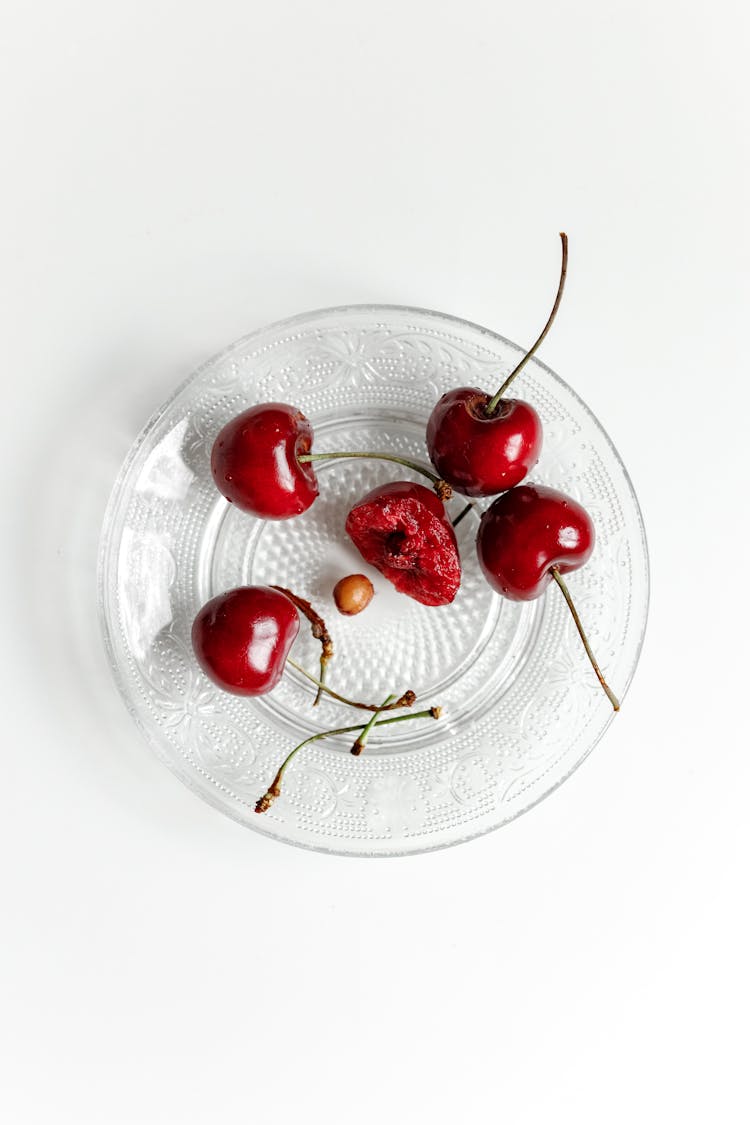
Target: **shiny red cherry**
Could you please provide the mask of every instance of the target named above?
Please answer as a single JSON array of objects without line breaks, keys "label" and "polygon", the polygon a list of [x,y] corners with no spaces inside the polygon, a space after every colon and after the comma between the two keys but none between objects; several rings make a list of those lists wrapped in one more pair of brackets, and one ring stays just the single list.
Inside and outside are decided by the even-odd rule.
[{"label": "shiny red cherry", "polygon": [[499,593],[512,600],[532,600],[540,596],[553,579],[558,585],[569,609],[593,669],[614,710],[619,710],[619,701],[607,684],[595,658],[569,591],[562,575],[583,566],[591,556],[595,540],[594,526],[587,512],[579,503],[559,491],[539,485],[520,485],[498,496],[482,516],[477,538],[477,551],[481,567],[490,585]]},{"label": "shiny red cherry", "polygon": [[408,482],[394,482],[374,489],[349,511],[345,529],[365,560],[377,568],[397,589],[425,605],[438,606],[452,603],[460,585],[461,569],[455,534],[441,502],[431,490],[419,484]]},{"label": "shiny red cherry", "polygon": [[593,523],[584,508],[571,498],[551,488],[526,484],[512,489],[497,498],[482,516],[477,537],[477,551],[481,567],[492,588],[512,600],[531,600],[540,596],[553,578],[552,571],[553,566],[562,574],[575,570],[588,560],[593,550],[595,535]]},{"label": "shiny red cherry", "polygon": [[501,399],[496,414],[487,414],[490,395],[475,387],[459,387],[444,394],[435,406],[428,421],[426,437],[430,458],[440,476],[460,492],[469,496],[491,496],[517,485],[537,463],[542,447],[542,423],[535,409],[525,401],[517,399]]},{"label": "shiny red cherry", "polygon": [[288,654],[299,631],[299,620],[296,608],[285,595],[268,586],[247,586],[234,589],[213,598],[200,609],[192,628],[192,644],[200,666],[209,678],[220,687],[235,694],[254,696],[270,692],[280,680]]},{"label": "shiny red cherry", "polygon": [[279,520],[299,515],[308,509],[318,495],[318,484],[312,465],[298,461],[299,454],[308,454],[313,442],[313,429],[306,417],[296,408],[287,404],[274,402],[257,405],[245,411],[224,426],[215,440],[211,455],[211,470],[218,489],[227,499],[246,512],[261,518]]},{"label": "shiny red cherry", "polygon": [[533,345],[507,377],[498,391],[492,397],[477,387],[458,387],[443,395],[433,409],[427,424],[426,439],[430,458],[441,478],[462,494],[479,497],[495,495],[520,483],[537,462],[542,448],[542,424],[535,409],[523,400],[504,397],[514,379],[537,350],[551,327],[562,297],[567,271],[568,237],[561,232],[562,258],[560,277],[554,305],[544,328]]}]

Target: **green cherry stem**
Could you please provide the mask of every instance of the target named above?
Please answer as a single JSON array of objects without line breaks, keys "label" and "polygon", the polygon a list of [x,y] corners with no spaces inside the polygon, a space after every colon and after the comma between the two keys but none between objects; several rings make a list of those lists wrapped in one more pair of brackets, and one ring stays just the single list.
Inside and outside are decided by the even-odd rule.
[{"label": "green cherry stem", "polygon": [[342,703],[352,707],[377,713],[383,710],[392,710],[412,706],[416,699],[415,693],[410,689],[405,692],[397,699],[386,707],[352,700],[336,692],[315,677],[303,667],[290,657],[287,657],[286,663],[294,668],[310,681],[318,687],[320,691]]},{"label": "green cherry stem", "polygon": [[512,382],[528,361],[535,353],[543,341],[552,325],[558,310],[562,297],[567,274],[568,254],[568,239],[566,234],[561,231],[560,236],[562,244],[562,257],[561,270],[557,293],[553,307],[548,319],[541,333],[533,345],[507,377],[501,387],[487,404],[485,408],[485,415],[490,416],[495,413],[503,396],[507,391]]},{"label": "green cherry stem", "polygon": [[615,712],[619,711],[620,707],[619,701],[606,682],[592,651],[581,621],[567,586],[562,577],[557,567],[552,566],[551,574],[559,587],[570,611],[588,657],[596,675]]},{"label": "green cherry stem", "polygon": [[430,480],[436,493],[441,500],[446,501],[452,497],[452,490],[450,485],[435,474],[412,460],[394,455],[370,451],[358,452],[306,453],[298,455],[297,461],[304,463],[336,459],[373,459],[386,461],[398,464],[406,467]]},{"label": "green cherry stem", "polygon": [[380,709],[374,713],[359,735],[351,748],[351,753],[355,756],[359,756],[362,752],[364,748],[371,730],[381,712],[395,697],[391,694],[386,697]]},{"label": "green cherry stem", "polygon": [[[295,746],[282,763],[268,789],[257,801],[255,807],[255,813],[265,813],[281,792],[281,785],[284,773],[297,752],[307,745],[324,738],[351,733],[357,731],[364,731],[364,727],[355,725],[316,733]],[[376,720],[374,726],[380,726],[417,719],[426,718],[439,719],[441,714],[441,707],[434,707],[415,713]]]}]

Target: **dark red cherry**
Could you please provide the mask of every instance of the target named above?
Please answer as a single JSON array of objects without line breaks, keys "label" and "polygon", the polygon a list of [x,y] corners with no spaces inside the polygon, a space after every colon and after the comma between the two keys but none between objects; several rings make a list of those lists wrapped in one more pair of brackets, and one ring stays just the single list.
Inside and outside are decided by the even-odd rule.
[{"label": "dark red cherry", "polygon": [[218,489],[230,501],[246,512],[261,518],[279,520],[299,515],[308,509],[318,495],[318,485],[312,464],[298,461],[298,456],[309,452],[314,439],[311,424],[298,409],[287,404],[274,402],[254,406],[233,419],[222,428],[214,443],[211,456],[211,470]]},{"label": "dark red cherry", "polygon": [[561,301],[567,272],[568,244],[567,236],[561,232],[562,256],[560,276],[554,305],[542,331],[532,346],[505,379],[498,391],[492,397],[477,387],[458,387],[443,395],[433,409],[427,424],[426,439],[430,458],[441,478],[462,494],[479,497],[495,495],[520,483],[537,462],[542,448],[542,424],[535,409],[523,400],[504,397],[510,385],[541,344],[552,325]]},{"label": "dark red cherry", "polygon": [[352,508],[346,520],[346,530],[365,560],[377,568],[397,589],[425,605],[438,606],[452,603],[460,585],[461,569],[455,534],[441,502],[433,491],[419,484],[408,482],[394,482],[374,489]]},{"label": "dark red cherry", "polygon": [[614,710],[619,711],[619,700],[607,683],[596,660],[563,575],[584,565],[590,557],[594,547],[595,535],[593,523],[584,508],[570,497],[554,489],[537,485],[521,485],[499,496],[482,516],[477,538],[477,549],[480,565],[490,585],[499,593],[512,600],[531,600],[540,596],[552,580],[556,582],[566,602],[592,667]]},{"label": "dark red cherry", "polygon": [[563,574],[579,568],[589,559],[593,550],[595,535],[593,523],[584,508],[569,496],[548,487],[527,484],[516,487],[497,498],[482,516],[477,539],[477,548],[480,565],[490,585],[501,594],[513,600],[531,600],[540,596],[552,579],[552,568]]},{"label": "dark red cherry", "polygon": [[469,496],[492,496],[520,483],[537,462],[542,448],[542,423],[536,411],[530,404],[518,399],[501,399],[496,413],[487,415],[490,396],[477,387],[459,387],[444,394],[433,409],[427,425],[427,446],[431,460],[440,476],[460,492]]},{"label": "dark red cherry", "polygon": [[241,695],[260,695],[271,691],[280,680],[288,654],[299,631],[299,620],[296,608],[285,595],[268,586],[247,586],[234,589],[213,598],[200,609],[192,628],[192,644],[200,666],[209,678],[224,690]]}]

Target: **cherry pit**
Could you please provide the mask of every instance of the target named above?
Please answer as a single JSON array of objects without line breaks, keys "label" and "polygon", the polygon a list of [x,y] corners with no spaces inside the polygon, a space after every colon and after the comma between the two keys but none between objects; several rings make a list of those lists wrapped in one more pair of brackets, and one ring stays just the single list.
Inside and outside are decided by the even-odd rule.
[{"label": "cherry pit", "polygon": [[[475,546],[482,573],[497,595],[520,602],[540,598],[554,582],[564,598],[597,679],[615,711],[620,707],[598,664],[563,576],[586,564],[595,547],[595,531],[590,516],[578,501],[542,484],[525,480],[541,456],[543,424],[533,404],[506,394],[511,384],[545,338],[560,306],[567,274],[568,238],[561,233],[562,259],[555,302],[541,334],[493,395],[476,386],[459,386],[443,394],[430,413],[424,438],[432,468],[395,454],[361,450],[314,453],[314,427],[299,407],[282,402],[256,403],[226,423],[216,436],[211,453],[211,470],[216,486],[229,503],[260,520],[288,520],[303,516],[319,496],[316,462],[369,457],[408,469],[430,485],[402,479],[381,485],[353,501],[342,529],[365,560],[401,593],[436,611],[455,600],[461,585],[461,561],[454,527],[473,509],[480,517]],[[283,775],[296,752],[317,739],[356,732],[351,752],[361,754],[373,730],[400,721],[441,717],[438,705],[414,713],[415,692],[394,690],[380,704],[346,699],[326,682],[334,644],[319,611],[292,591],[276,586],[244,586],[219,594],[200,609],[193,624],[192,639],[196,657],[205,674],[222,689],[238,695],[255,696],[272,692],[289,665],[316,689],[313,707],[325,696],[371,714],[366,723],[320,732],[295,745],[256,804],[256,812],[266,812],[280,793]],[[347,617],[364,611],[373,599],[373,586],[365,574],[343,576],[332,595],[339,612]],[[317,677],[293,660],[290,654],[300,629],[299,614],[307,619],[322,648]],[[444,507],[454,492],[471,499],[452,523]],[[475,501],[495,497],[482,512]],[[384,717],[384,713],[404,709],[409,713]]]}]

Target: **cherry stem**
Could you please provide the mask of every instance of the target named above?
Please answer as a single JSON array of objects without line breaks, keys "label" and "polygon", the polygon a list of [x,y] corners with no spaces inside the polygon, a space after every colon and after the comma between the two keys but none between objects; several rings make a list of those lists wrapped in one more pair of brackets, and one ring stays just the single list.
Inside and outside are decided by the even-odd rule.
[{"label": "cherry stem", "polygon": [[[268,789],[257,801],[255,807],[255,813],[262,813],[267,811],[271,804],[281,794],[281,785],[284,773],[296,753],[305,746],[318,740],[329,737],[360,731],[364,732],[364,727],[355,725],[321,732],[309,737],[294,747],[282,763]],[[386,719],[376,719],[373,725],[378,726],[424,718],[440,719],[441,713],[441,707],[433,707],[429,709],[410,714],[390,717]],[[368,729],[372,724],[372,720],[367,725]]]},{"label": "cherry stem", "polygon": [[415,693],[410,689],[405,692],[397,699],[386,707],[382,705],[377,705],[351,700],[336,692],[315,677],[290,657],[287,657],[286,663],[294,668],[319,688],[324,693],[342,703],[363,710],[378,712],[382,710],[392,710],[412,706],[416,699]]},{"label": "cherry stem", "polygon": [[391,694],[386,697],[381,707],[372,716],[352,746],[350,751],[353,755],[358,756],[362,753],[368,738],[369,734],[379,715],[382,711],[395,697]]},{"label": "cherry stem", "polygon": [[558,585],[564,597],[572,616],[590,662],[597,677],[615,712],[619,711],[620,707],[619,701],[606,682],[592,651],[578,614],[567,586],[562,577],[557,567],[552,566],[551,571],[552,576]]},{"label": "cherry stem", "polygon": [[562,244],[562,257],[561,270],[557,293],[553,307],[548,319],[541,333],[533,345],[507,377],[501,387],[487,404],[485,408],[485,413],[488,417],[495,413],[503,396],[507,391],[512,382],[528,361],[535,353],[548,333],[556,316],[562,297],[567,274],[568,254],[568,239],[566,234],[561,231],[560,236]]},{"label": "cherry stem", "polygon": [[373,459],[386,461],[399,464],[406,467],[430,480],[436,493],[441,500],[446,501],[452,497],[452,490],[450,485],[438,476],[414,461],[394,455],[370,451],[368,452],[343,452],[321,453],[316,454],[308,453],[298,455],[298,461],[302,463],[334,459]]},{"label": "cherry stem", "polygon": [[334,654],[333,642],[323,619],[312,606],[310,602],[303,599],[288,589],[280,586],[270,587],[284,594],[307,619],[311,623],[313,637],[321,641],[322,647],[320,662],[319,688],[312,706],[318,706],[324,687],[328,663]]},{"label": "cherry stem", "polygon": [[452,522],[452,526],[455,528],[474,507],[474,505],[472,502],[468,502],[462,510],[456,517]]}]

